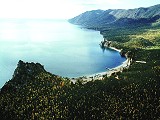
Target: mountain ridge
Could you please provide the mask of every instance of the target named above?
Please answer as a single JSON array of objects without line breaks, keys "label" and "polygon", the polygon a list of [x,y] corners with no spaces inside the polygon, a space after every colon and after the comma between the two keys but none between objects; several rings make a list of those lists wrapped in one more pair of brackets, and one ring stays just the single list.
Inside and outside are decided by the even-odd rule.
[{"label": "mountain ridge", "polygon": [[134,25],[138,24],[138,25],[142,24],[149,25],[156,22],[156,21],[160,19],[160,4],[157,5],[145,8],[143,7],[132,9],[127,9],[129,10],[123,9],[115,9],[101,10],[97,10],[87,11],[75,17],[68,20],[70,23],[84,26],[85,27],[102,27],[106,26],[106,27],[111,25],[115,25],[116,27],[128,25]]}]

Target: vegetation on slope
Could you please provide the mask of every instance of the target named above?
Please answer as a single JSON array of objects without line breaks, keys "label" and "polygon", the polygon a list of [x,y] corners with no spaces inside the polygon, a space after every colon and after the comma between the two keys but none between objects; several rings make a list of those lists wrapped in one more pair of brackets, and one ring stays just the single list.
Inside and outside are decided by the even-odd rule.
[{"label": "vegetation on slope", "polygon": [[[112,41],[111,45],[117,48],[122,48],[124,52],[129,51],[132,53],[133,62],[128,69],[124,69],[122,73],[121,72],[113,74],[111,77],[104,76],[103,80],[99,81],[100,80],[91,81],[84,84],[79,80],[74,84],[68,79],[57,76],[47,72],[41,64],[37,63],[26,63],[20,60],[14,73],[13,78],[4,85],[0,91],[0,114],[1,120],[16,119],[14,120],[28,119],[26,120],[36,119],[45,120],[49,119],[82,120],[96,120],[103,119],[101,120],[112,119],[144,119],[148,120],[155,119],[160,119],[160,58],[160,29],[158,25],[151,27],[145,27],[133,28],[127,27],[123,29],[121,28],[109,28],[103,27],[103,30],[101,32],[105,39]],[[145,63],[137,62],[135,61],[145,61]]]},{"label": "vegetation on slope", "polygon": [[106,39],[110,41],[112,41],[112,46],[116,47],[120,49],[122,48],[126,49],[131,48],[140,48],[138,49],[147,48],[151,48],[160,45],[160,28],[158,27],[153,28],[143,27],[139,27],[139,28],[117,29],[109,29],[105,28],[105,30],[101,31],[101,33],[104,37]]},{"label": "vegetation on slope", "polygon": [[[151,50],[141,50],[136,52],[135,60],[144,60],[148,63],[144,64],[140,63],[133,63],[130,68],[126,70],[122,73],[118,73],[115,75],[113,75],[109,78],[106,77],[103,81],[93,81],[83,84],[80,81],[75,84],[73,84],[69,81],[65,79],[51,74],[43,71],[31,76],[27,73],[22,73],[19,75],[17,75],[2,88],[0,95],[0,112],[2,120],[7,119],[54,119],[61,118],[70,120],[71,119],[78,119],[80,120],[85,119],[89,120],[90,119],[156,119],[160,118],[159,111],[160,113],[160,93],[160,73],[160,61],[159,59],[160,55],[160,51],[156,49]],[[118,80],[114,77],[118,75]]]},{"label": "vegetation on slope", "polygon": [[[97,80],[88,82],[89,83],[84,84],[80,81],[77,81],[74,85],[70,80],[52,74],[45,71],[42,65],[33,63],[25,63],[20,61],[17,68],[14,73],[12,80],[6,83],[4,87],[1,89],[0,96],[0,112],[2,120],[9,119],[66,119],[70,120],[73,119],[80,120],[84,119],[88,120],[99,119],[160,119],[160,114],[159,116],[160,108],[160,62],[159,33],[159,29],[142,30],[134,32],[126,30],[128,32],[117,31],[115,37],[104,30],[103,35],[111,40],[112,40],[120,46],[135,53],[133,58],[134,62],[132,64],[129,69],[125,69],[122,73],[115,73],[110,77],[104,76],[104,80],[100,81]],[[149,47],[140,45],[136,46],[131,42],[134,39],[138,39],[139,37],[143,38],[152,43]],[[134,61],[146,61],[146,63],[138,63]],[[124,42],[122,38],[130,38],[128,39],[124,39]],[[139,42],[135,43],[139,45]],[[124,33],[124,36],[120,36],[123,34]],[[118,39],[116,39],[118,35]]]},{"label": "vegetation on slope", "polygon": [[152,23],[155,26],[159,25],[160,13],[160,9],[159,11],[160,5],[156,5],[146,8],[140,8],[124,10],[125,9],[118,9],[100,10],[96,10],[88,11],[77,16],[69,20],[70,23],[81,25],[88,28],[96,29],[101,30],[105,27],[116,27],[137,26],[144,26],[148,25],[149,27]]}]

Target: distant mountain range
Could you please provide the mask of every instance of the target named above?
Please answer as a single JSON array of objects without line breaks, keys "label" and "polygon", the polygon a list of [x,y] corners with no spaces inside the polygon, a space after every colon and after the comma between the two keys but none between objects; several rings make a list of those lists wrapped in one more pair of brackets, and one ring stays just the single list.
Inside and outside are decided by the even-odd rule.
[{"label": "distant mountain range", "polygon": [[85,12],[71,19],[69,19],[69,22],[73,24],[81,25],[85,27],[91,28],[98,27],[96,28],[111,26],[123,26],[130,25],[128,26],[143,25],[160,25],[160,4],[146,8],[140,7],[142,8],[130,9],[127,10],[123,9],[117,9],[99,10],[94,10]]}]

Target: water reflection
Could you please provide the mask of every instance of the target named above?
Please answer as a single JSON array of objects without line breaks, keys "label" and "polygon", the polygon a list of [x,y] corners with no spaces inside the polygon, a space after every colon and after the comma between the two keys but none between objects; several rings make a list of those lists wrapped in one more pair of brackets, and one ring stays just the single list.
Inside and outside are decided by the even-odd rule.
[{"label": "water reflection", "polygon": [[52,20],[48,21],[42,20],[26,20],[2,21],[0,20],[0,36],[0,79],[1,77],[0,84],[0,88],[7,80],[11,79],[14,70],[19,60],[22,60],[28,62],[38,62],[44,65],[46,70],[52,73],[67,77],[73,77],[87,75],[105,71],[106,66],[111,68],[116,66],[122,63],[125,59],[120,56],[118,52],[99,47],[99,43],[103,38],[98,31],[89,30],[80,28],[65,21],[56,21]]}]

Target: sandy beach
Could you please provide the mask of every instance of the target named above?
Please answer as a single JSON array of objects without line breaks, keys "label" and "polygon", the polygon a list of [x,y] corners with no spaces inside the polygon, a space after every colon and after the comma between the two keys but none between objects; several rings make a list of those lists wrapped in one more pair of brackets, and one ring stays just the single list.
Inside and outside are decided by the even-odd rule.
[{"label": "sandy beach", "polygon": [[113,47],[109,47],[109,48],[119,52],[121,52],[121,50]]},{"label": "sandy beach", "polygon": [[[126,59],[122,64],[114,68],[109,69],[104,72],[94,74],[85,76],[83,76],[75,78],[71,78],[71,80],[74,84],[76,81],[77,80],[82,80],[84,84],[85,83],[93,80],[103,80],[103,78],[106,74],[108,78],[110,76],[114,73],[120,72],[124,71],[122,70],[128,68],[130,65],[131,64],[129,59]],[[117,51],[119,52],[122,51],[113,47],[109,47],[109,48]]]}]

